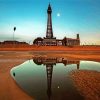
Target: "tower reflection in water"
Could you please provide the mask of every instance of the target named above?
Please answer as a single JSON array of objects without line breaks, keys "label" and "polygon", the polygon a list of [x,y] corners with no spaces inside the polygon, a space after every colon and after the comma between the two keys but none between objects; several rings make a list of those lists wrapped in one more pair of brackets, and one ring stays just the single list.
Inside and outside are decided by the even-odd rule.
[{"label": "tower reflection in water", "polygon": [[[66,66],[72,64],[76,64],[77,65],[77,69],[79,69],[80,63],[80,61],[79,60],[75,60],[64,58],[51,57],[47,58],[49,57],[34,57],[33,59],[34,63],[38,65],[42,65],[42,64],[46,66],[47,80],[47,91],[48,99],[50,100],[52,93],[52,88],[51,90],[52,82],[52,78],[53,70],[53,66],[57,64],[58,63],[62,63]],[[58,88],[59,88],[59,87],[58,86]]]}]

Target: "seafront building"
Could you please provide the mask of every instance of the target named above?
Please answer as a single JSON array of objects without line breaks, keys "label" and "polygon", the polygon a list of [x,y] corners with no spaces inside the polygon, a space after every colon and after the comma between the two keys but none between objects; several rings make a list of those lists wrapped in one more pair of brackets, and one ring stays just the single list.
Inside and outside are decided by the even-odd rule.
[{"label": "seafront building", "polygon": [[8,40],[6,41],[0,42],[0,47],[9,47],[18,46],[22,47],[27,46],[29,46],[29,44],[25,42],[13,41],[9,40],[11,41]]},{"label": "seafront building", "polygon": [[47,10],[48,17],[47,22],[47,26],[46,37],[42,38],[43,37],[37,37],[33,42],[34,45],[37,45],[44,46],[42,45],[47,46],[59,46],[60,45],[65,46],[69,46],[80,45],[80,38],[78,33],[76,39],[68,38],[64,37],[63,39],[55,39],[57,38],[53,36],[52,20],[52,9],[50,3]]}]

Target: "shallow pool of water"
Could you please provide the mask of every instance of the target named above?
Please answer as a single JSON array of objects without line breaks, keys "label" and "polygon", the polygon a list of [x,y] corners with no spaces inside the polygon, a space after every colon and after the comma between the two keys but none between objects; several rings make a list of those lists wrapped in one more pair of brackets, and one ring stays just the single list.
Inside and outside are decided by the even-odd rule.
[{"label": "shallow pool of water", "polygon": [[100,63],[98,62],[86,61],[82,61],[70,59],[51,57],[52,58],[42,57],[36,57],[32,59],[27,61],[22,64],[15,67],[11,69],[11,75],[17,83],[23,90],[24,91],[33,98],[35,98],[37,100],[84,100],[84,99],[77,91],[72,82],[72,81],[69,76],[69,72],[71,72],[73,70],[91,70],[100,71]]}]

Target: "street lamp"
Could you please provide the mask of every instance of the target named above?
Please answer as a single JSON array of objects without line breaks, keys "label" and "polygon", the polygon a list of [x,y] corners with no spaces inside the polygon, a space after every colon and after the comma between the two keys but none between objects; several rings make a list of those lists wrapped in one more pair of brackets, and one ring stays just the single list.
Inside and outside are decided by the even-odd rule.
[{"label": "street lamp", "polygon": [[14,40],[14,32],[16,31],[16,27],[14,27],[13,30],[14,30],[13,35],[13,42]]}]

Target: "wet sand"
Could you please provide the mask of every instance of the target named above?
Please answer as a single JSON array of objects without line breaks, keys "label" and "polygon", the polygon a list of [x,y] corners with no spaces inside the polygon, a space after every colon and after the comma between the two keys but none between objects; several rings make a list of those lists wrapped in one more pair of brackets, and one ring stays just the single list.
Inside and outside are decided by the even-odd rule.
[{"label": "wet sand", "polygon": [[74,82],[75,86],[80,93],[81,95],[85,97],[85,100],[100,100],[100,72],[93,71],[81,70],[77,70],[79,71],[75,71],[71,73],[71,77],[73,80],[73,84]]},{"label": "wet sand", "polygon": [[[58,53],[52,52],[51,53],[45,52],[26,52],[8,51],[10,52],[6,51],[1,51],[0,54],[0,85],[1,83],[0,90],[0,100],[32,100],[34,99],[29,96],[21,89],[20,88],[12,78],[10,74],[10,71],[13,67],[18,65],[29,59],[32,59],[32,57],[37,56],[54,57],[52,56],[57,57],[62,57],[69,58],[89,60],[98,61],[100,62],[100,54],[98,53],[93,53],[95,54],[91,53],[86,53],[86,51],[84,55],[84,53],[66,53],[62,52]],[[71,75],[74,83],[76,87],[79,91],[86,99],[87,100],[99,100],[98,97],[98,93],[100,97],[100,94],[98,92],[98,88],[100,91],[100,80],[97,78],[100,78],[100,74],[99,72],[95,72],[89,71],[90,72],[84,71],[80,71],[80,70],[77,72],[73,72]],[[82,84],[86,82],[88,82],[87,84],[93,83],[91,85],[91,87],[89,87],[85,84],[85,85]],[[88,88],[90,89],[87,93],[87,90]],[[83,79],[82,78],[84,77],[83,76],[87,78]],[[88,97],[87,94],[90,94]],[[82,80],[79,82],[77,81]],[[77,84],[80,83],[80,85]],[[82,85],[83,87],[82,87],[80,86]],[[81,75],[82,77],[79,76]],[[92,92],[95,91],[97,92]],[[84,87],[85,86],[85,90]],[[94,96],[91,96],[92,95]]]},{"label": "wet sand", "polygon": [[24,62],[25,61],[27,60],[25,59],[22,60],[18,59],[13,60],[15,59],[7,59],[3,60],[5,59],[0,59],[0,100],[33,100],[33,98],[32,98],[25,93],[22,89],[21,90],[19,86],[18,88],[18,86],[11,76],[10,73],[11,68],[20,64]]},{"label": "wet sand", "polygon": [[37,52],[31,51],[0,51],[0,59],[11,59],[9,58],[18,59],[26,59],[24,58],[29,59],[30,59],[35,56],[39,56],[42,57],[40,56],[49,57],[61,57],[68,58],[72,58],[80,60],[87,60],[96,61],[100,62],[100,52],[99,51],[93,52],[87,52],[89,51],[85,52],[86,51],[78,52],[80,51],[76,52],[66,52],[62,51],[58,52],[57,51],[51,52],[53,51],[49,52],[45,51],[40,52],[36,51]]}]

